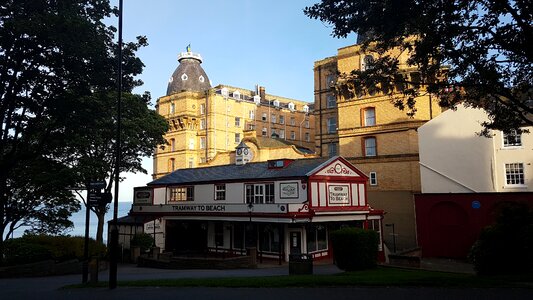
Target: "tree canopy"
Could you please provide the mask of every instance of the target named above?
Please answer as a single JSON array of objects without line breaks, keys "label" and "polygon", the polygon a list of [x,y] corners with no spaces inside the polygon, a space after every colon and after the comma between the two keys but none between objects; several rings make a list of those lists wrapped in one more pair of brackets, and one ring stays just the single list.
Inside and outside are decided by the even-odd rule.
[{"label": "tree canopy", "polygon": [[391,49],[399,49],[409,52],[408,64],[419,69],[420,75],[419,86],[403,90],[404,96],[393,100],[398,107],[410,109],[414,114],[414,99],[422,92],[439,96],[441,106],[453,108],[459,102],[468,106],[485,109],[491,121],[484,123],[486,135],[491,128],[507,131],[526,125],[533,126],[533,48],[528,45],[533,37],[533,7],[529,1],[441,0],[385,0],[381,1],[369,0],[346,1],[342,0],[324,0],[304,9],[305,15],[332,25],[332,36],[344,37],[353,32],[365,37],[363,48],[377,54],[370,67],[364,71],[341,75],[340,85],[350,83],[364,89],[376,89],[391,95],[393,86],[403,83],[413,87],[412,82],[407,81],[398,67],[398,58],[389,54]]},{"label": "tree canopy", "polygon": [[[0,6],[0,155],[0,253],[3,240],[12,229],[22,224],[30,226],[34,232],[59,233],[73,224],[67,219],[72,212],[79,210],[79,203],[67,188],[83,185],[90,179],[104,180],[115,166],[111,158],[114,151],[116,98],[117,82],[117,62],[118,46],[113,40],[116,29],[105,24],[103,20],[116,14],[116,10],[110,6],[108,0],[6,0]],[[140,156],[149,155],[156,145],[162,142],[162,135],[166,129],[163,119],[147,107],[150,97],[130,94],[133,88],[143,83],[134,77],[142,72],[143,64],[135,54],[140,47],[147,45],[146,38],[139,36],[136,42],[125,43],[123,50],[123,84],[122,89],[125,93],[124,126],[121,171],[144,171],[140,165]]]}]

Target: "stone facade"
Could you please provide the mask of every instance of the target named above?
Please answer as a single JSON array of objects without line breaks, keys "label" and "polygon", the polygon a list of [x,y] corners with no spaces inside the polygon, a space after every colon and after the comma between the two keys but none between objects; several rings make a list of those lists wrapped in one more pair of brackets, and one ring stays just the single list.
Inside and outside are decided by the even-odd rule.
[{"label": "stone facade", "polygon": [[[363,51],[360,45],[353,45],[339,49],[337,55],[315,62],[314,70],[315,78],[315,105],[316,135],[315,140],[317,152],[322,156],[340,155],[346,158],[370,177],[369,192],[369,204],[386,211],[384,223],[395,224],[397,249],[404,249],[416,247],[413,194],[421,192],[417,128],[441,113],[437,98],[426,95],[416,98],[416,114],[412,118],[394,106],[389,96],[380,94],[356,96],[352,98],[346,98],[342,95],[337,95],[334,90],[337,74],[347,74],[354,70],[363,69],[365,56],[378,54]],[[400,60],[400,68],[407,77],[417,75],[416,70],[406,64],[407,54],[391,51]],[[384,227],[386,244],[392,249],[391,227]]]}]

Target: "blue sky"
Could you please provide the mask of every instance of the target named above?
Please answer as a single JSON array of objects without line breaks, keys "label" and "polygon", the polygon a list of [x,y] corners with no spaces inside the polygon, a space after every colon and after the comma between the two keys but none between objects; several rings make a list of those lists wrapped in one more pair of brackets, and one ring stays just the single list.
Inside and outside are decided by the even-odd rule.
[{"label": "blue sky", "polygon": [[[147,36],[149,45],[139,51],[138,55],[145,64],[144,73],[138,77],[144,81],[144,85],[137,89],[138,94],[148,90],[152,96],[152,104],[157,98],[165,95],[168,80],[178,64],[176,56],[190,44],[193,52],[201,53],[204,61],[202,65],[213,85],[224,84],[249,89],[253,89],[256,84],[265,86],[267,93],[313,102],[313,65],[315,61],[335,55],[338,49],[355,43],[355,34],[345,39],[339,39],[331,37],[331,29],[319,21],[310,19],[303,14],[303,8],[320,0],[197,0],[193,1],[169,0],[144,1],[140,0],[124,0],[123,38],[125,42],[135,40],[136,36],[143,35]],[[149,175],[128,174],[126,180],[120,187],[120,201],[132,201],[132,187],[144,185],[152,179]],[[152,159],[146,158],[143,163],[150,175],[152,171]],[[109,20],[109,24],[117,25],[117,18]],[[110,4],[118,6],[118,0],[112,0]]]}]

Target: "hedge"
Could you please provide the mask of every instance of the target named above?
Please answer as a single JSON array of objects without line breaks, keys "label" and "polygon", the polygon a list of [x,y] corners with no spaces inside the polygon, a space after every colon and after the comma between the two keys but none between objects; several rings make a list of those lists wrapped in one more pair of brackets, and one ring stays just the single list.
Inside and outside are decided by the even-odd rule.
[{"label": "hedge", "polygon": [[340,269],[347,271],[360,270],[372,268],[376,267],[377,263],[379,237],[378,233],[372,230],[368,230],[357,228],[342,228],[331,233],[331,237],[335,262]]}]

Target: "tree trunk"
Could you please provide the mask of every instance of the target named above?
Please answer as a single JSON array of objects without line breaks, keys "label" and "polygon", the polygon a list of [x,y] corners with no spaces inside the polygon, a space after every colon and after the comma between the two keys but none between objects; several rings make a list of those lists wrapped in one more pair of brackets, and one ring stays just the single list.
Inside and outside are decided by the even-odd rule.
[{"label": "tree trunk", "polygon": [[103,234],[105,219],[105,214],[107,211],[107,207],[105,206],[103,207],[97,207],[95,210],[96,215],[98,220],[97,227],[96,241],[100,243],[103,243]]}]

